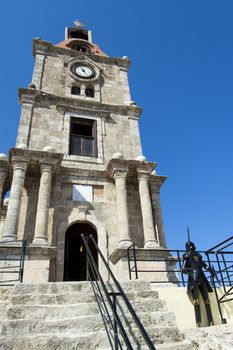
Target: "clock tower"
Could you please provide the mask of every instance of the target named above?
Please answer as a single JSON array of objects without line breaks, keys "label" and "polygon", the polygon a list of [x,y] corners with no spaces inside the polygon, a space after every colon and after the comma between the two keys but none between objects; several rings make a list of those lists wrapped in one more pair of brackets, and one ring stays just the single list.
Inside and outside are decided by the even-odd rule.
[{"label": "clock tower", "polygon": [[[36,37],[33,41],[33,52],[35,62],[32,80],[28,87],[19,89],[19,100],[22,107],[16,146],[10,149],[8,156],[0,155],[1,245],[13,251],[21,239],[26,239],[27,245],[24,280],[28,282],[65,281],[86,280],[85,257],[85,249],[82,243],[81,234],[92,234],[98,242],[98,246],[109,261],[117,277],[127,279],[125,256],[127,248],[134,242],[140,249],[161,249],[166,247],[160,204],[160,188],[167,177],[157,175],[155,170],[156,163],[147,161],[142,152],[138,123],[142,111],[131,98],[128,80],[129,59],[125,56],[121,58],[108,56],[92,40],[92,32],[76,21],[74,28],[66,28],[65,40],[55,45]],[[10,191],[10,198],[4,200],[6,191]]]}]

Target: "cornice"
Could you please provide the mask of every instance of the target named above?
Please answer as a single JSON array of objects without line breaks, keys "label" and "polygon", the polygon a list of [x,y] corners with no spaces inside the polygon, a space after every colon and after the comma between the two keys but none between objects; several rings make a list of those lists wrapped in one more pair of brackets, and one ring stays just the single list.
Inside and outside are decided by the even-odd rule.
[{"label": "cornice", "polygon": [[139,119],[142,112],[141,108],[136,106],[116,105],[105,104],[100,102],[94,101],[90,101],[74,99],[69,97],[64,97],[52,94],[38,90],[30,88],[18,88],[19,99],[20,103],[31,103],[39,106],[41,102],[48,102],[48,104],[55,104],[60,113],[67,112],[74,112],[87,111],[91,113],[100,114],[106,117],[113,113],[124,115],[134,118]]},{"label": "cornice", "polygon": [[159,191],[160,188],[166,180],[167,178],[167,176],[151,175],[149,179],[149,183],[151,188],[157,189]]},{"label": "cornice", "polygon": [[150,175],[153,170],[156,166],[156,163],[152,162],[143,162],[136,160],[132,160],[112,158],[108,163],[107,166],[107,172],[111,178],[113,175],[115,170],[123,170],[127,169],[129,174],[135,176],[136,173],[141,172],[145,173]]},{"label": "cornice", "polygon": [[41,151],[26,149],[15,148],[11,148],[10,150],[9,148],[9,157],[10,163],[17,162],[35,164],[35,163],[51,165],[54,171],[58,170],[62,161],[63,157],[63,154],[54,152]]},{"label": "cornice", "polygon": [[[83,57],[84,53],[82,52],[75,51],[70,49],[63,48],[56,46],[49,42],[41,40],[36,38],[37,39],[33,39],[33,55],[39,54],[48,55],[62,55],[66,56],[68,61],[73,58],[76,58]],[[131,61],[127,58],[112,57],[108,57],[97,55],[89,54],[85,54],[85,56],[96,62],[97,62],[110,65],[116,65],[123,69],[128,70],[131,63]]]}]

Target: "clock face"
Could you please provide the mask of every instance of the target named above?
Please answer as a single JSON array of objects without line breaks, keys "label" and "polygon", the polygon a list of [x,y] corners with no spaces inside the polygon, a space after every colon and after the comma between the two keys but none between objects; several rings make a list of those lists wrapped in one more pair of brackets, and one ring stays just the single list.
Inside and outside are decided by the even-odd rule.
[{"label": "clock face", "polygon": [[79,77],[84,79],[93,78],[95,74],[95,72],[91,67],[84,65],[80,65],[73,67],[73,73],[74,73]]}]

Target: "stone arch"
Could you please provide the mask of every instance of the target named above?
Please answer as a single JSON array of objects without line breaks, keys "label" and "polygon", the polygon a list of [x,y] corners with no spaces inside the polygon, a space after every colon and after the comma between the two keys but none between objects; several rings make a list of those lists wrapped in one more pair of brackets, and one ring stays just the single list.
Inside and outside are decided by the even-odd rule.
[{"label": "stone arch", "polygon": [[[96,229],[86,221],[75,223],[67,228],[65,235],[64,260],[64,268],[63,281],[86,281],[88,277],[87,272],[87,255],[86,247],[84,243],[82,238],[82,234],[86,237],[92,235],[96,242],[98,247],[98,237]],[[98,255],[96,247],[92,240],[88,241],[88,245],[91,252],[94,260],[98,267]],[[95,273],[93,274],[91,269],[90,271],[92,278],[96,279]]]},{"label": "stone arch", "polygon": [[[98,239],[98,246],[106,260],[108,260],[108,245],[107,232],[104,226],[94,215],[87,213],[87,210],[83,210],[79,207],[80,208],[74,208],[68,217],[66,222],[64,219],[58,226],[57,235],[57,243],[58,247],[57,256],[57,264],[61,265],[61,261],[63,266],[59,266],[59,269],[57,269],[57,273],[56,280],[63,281],[63,273],[64,251],[65,233],[69,227],[77,223],[86,223],[92,225],[95,229],[97,233]],[[99,270],[105,280],[107,280],[108,276],[107,272],[102,263],[99,259]]]}]

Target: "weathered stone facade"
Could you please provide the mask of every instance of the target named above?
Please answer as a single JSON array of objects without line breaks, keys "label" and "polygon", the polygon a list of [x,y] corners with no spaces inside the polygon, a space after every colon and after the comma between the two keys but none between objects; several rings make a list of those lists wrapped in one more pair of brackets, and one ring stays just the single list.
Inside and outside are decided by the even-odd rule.
[{"label": "weathered stone facade", "polygon": [[[142,153],[138,123],[142,110],[131,99],[128,81],[128,71],[130,64],[129,58],[110,58],[88,40],[68,39],[64,42],[56,45],[37,39],[33,39],[33,52],[35,60],[32,82],[27,88],[19,88],[19,98],[22,108],[16,144],[15,148],[10,149],[8,158],[2,155],[0,161],[0,173],[1,245],[12,247],[20,240],[27,239],[27,257],[25,266],[27,281],[42,282],[63,280],[66,231],[72,225],[78,223],[89,223],[97,232],[99,246],[106,257],[111,259],[112,252],[125,250],[133,241],[138,247],[157,248],[166,247],[160,202],[160,188],[167,177],[157,175],[154,171],[155,163],[147,162]],[[71,151],[71,126],[81,120],[93,126],[93,141],[95,154],[78,154]],[[74,198],[74,188],[76,184],[91,192],[91,199],[78,200]],[[74,66],[93,71],[93,76],[85,78],[74,73]],[[114,261],[113,269],[117,275],[121,275],[125,265],[118,254],[120,259]],[[93,50],[84,52],[77,50],[77,43],[90,46]],[[4,195],[10,189],[9,201],[4,200]],[[78,94],[72,94],[72,87],[77,88]],[[73,42],[76,42],[76,50],[71,48]],[[64,45],[68,40],[69,46]]]}]

